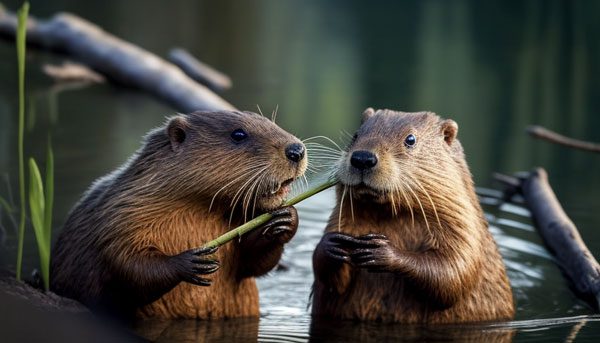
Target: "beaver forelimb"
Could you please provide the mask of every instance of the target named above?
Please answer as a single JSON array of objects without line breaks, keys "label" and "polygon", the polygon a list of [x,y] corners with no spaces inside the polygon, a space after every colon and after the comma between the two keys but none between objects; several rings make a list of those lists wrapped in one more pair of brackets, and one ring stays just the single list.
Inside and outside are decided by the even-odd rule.
[{"label": "beaver forelimb", "polygon": [[329,265],[343,261],[356,268],[363,268],[371,272],[385,272],[394,273],[404,277],[424,292],[430,301],[434,301],[440,308],[449,308],[462,296],[465,289],[469,289],[471,285],[464,276],[468,272],[455,265],[448,265],[447,261],[451,260],[442,251],[433,249],[422,252],[401,251],[392,245],[385,235],[375,234],[370,234],[354,237],[350,235],[337,233],[328,233],[323,237],[324,244],[320,244],[330,258],[336,261],[330,261]]},{"label": "beaver forelimb", "polygon": [[271,213],[274,216],[267,222],[260,227],[254,230],[241,240],[240,245],[242,258],[240,260],[243,265],[240,269],[240,278],[260,276],[265,274],[276,266],[282,255],[284,244],[290,241],[297,231],[298,225],[298,217],[296,209],[292,205],[278,209]]}]

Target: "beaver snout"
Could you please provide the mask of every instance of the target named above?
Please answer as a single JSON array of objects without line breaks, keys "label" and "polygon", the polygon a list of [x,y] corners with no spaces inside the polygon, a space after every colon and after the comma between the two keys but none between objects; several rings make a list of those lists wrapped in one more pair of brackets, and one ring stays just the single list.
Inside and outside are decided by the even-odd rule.
[{"label": "beaver snout", "polygon": [[286,157],[290,160],[294,162],[298,162],[302,160],[304,157],[305,153],[305,149],[303,145],[299,143],[294,143],[289,145],[288,145],[285,150]]},{"label": "beaver snout", "polygon": [[377,164],[378,160],[375,154],[369,151],[358,150],[360,151],[354,151],[351,156],[351,165],[356,168],[360,170],[366,170],[372,168]]}]

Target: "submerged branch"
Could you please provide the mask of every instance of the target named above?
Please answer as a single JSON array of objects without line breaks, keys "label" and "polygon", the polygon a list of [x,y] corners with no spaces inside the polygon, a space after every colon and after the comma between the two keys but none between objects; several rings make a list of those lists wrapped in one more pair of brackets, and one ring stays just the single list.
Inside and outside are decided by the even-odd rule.
[{"label": "submerged branch", "polygon": [[554,256],[557,263],[571,283],[574,292],[596,310],[600,310],[600,265],[589,250],[582,239],[575,225],[564,211],[550,185],[546,171],[542,167],[532,171],[528,176],[512,178],[504,176],[500,178],[495,178],[501,182],[505,182],[511,192],[517,192],[522,194],[531,213],[536,227],[545,244]]},{"label": "submerged branch", "polygon": [[[220,236],[216,239],[206,243],[204,247],[217,247],[245,234],[260,226],[270,220],[273,216],[269,213],[265,213],[226,233]],[[321,184],[286,201],[282,206],[292,206],[316,194],[337,184],[337,180],[329,180]]]}]

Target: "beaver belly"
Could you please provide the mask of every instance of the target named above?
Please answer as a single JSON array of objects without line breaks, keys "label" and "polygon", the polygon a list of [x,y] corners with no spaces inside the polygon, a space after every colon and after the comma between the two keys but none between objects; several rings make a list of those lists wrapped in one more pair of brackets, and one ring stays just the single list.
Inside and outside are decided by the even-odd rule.
[{"label": "beaver belly", "polygon": [[206,287],[198,286],[187,283],[182,283],[164,295],[158,300],[138,310],[138,317],[145,318],[162,318],[166,319],[185,318],[203,319],[218,318],[247,317],[259,315],[259,299],[257,287],[254,278],[247,278],[238,282],[222,278],[214,279],[212,286]]},{"label": "beaver belly", "polygon": [[[315,283],[314,306],[313,313],[317,316],[322,316],[353,320],[410,323],[450,323],[504,319],[509,319],[513,316],[510,288],[499,289],[501,282],[477,287],[450,308],[442,309],[429,302],[425,293],[414,287],[400,276],[387,273],[373,273],[363,270],[358,270],[353,272],[351,280],[345,292],[339,294],[334,290],[329,290],[320,282]],[[493,280],[483,280],[486,284]]]}]

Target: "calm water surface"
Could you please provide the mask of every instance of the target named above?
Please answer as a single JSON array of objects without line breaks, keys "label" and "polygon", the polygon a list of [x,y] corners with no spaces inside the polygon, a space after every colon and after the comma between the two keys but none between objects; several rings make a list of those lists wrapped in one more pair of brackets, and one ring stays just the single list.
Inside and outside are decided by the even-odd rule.
[{"label": "calm water surface", "polygon": [[[157,341],[211,340],[314,341],[392,340],[523,341],[597,341],[600,336],[600,319],[573,295],[533,227],[527,211],[520,205],[499,204],[490,175],[495,171],[510,173],[542,165],[549,171],[551,183],[593,253],[600,257],[600,207],[597,194],[600,187],[600,157],[529,139],[522,131],[527,124],[540,124],[572,136],[600,142],[600,95],[600,20],[600,2],[520,1],[511,2],[441,1],[400,2],[316,1],[195,2],[124,1],[80,2],[66,1],[32,1],[32,13],[43,18],[60,10],[72,11],[101,25],[109,31],[164,56],[171,47],[184,46],[201,59],[231,75],[235,87],[222,95],[241,109],[255,110],[257,103],[266,113],[279,106],[278,124],[302,138],[323,134],[338,140],[357,128],[361,111],[367,106],[412,111],[428,109],[455,120],[491,227],[506,263],[518,310],[515,322],[486,325],[422,327],[365,323],[311,322],[307,306],[312,282],[311,254],[320,237],[334,200],[333,192],[325,192],[298,205],[302,224],[281,261],[288,267],[258,280],[261,296],[261,319],[205,322],[189,321],[140,324],[140,332]],[[43,162],[47,134],[51,134],[56,158],[55,234],[59,230],[69,209],[93,180],[120,165],[138,147],[142,135],[175,111],[137,91],[106,85],[83,87],[59,87],[41,73],[43,63],[60,63],[60,57],[31,50],[27,63],[28,113],[25,152]],[[13,45],[0,41],[0,196],[16,201],[16,61]],[[2,212],[2,265],[14,268],[15,232],[10,219]],[[26,245],[26,274],[38,264],[33,235],[29,230]],[[8,1],[5,6],[14,10],[18,2]]]}]

